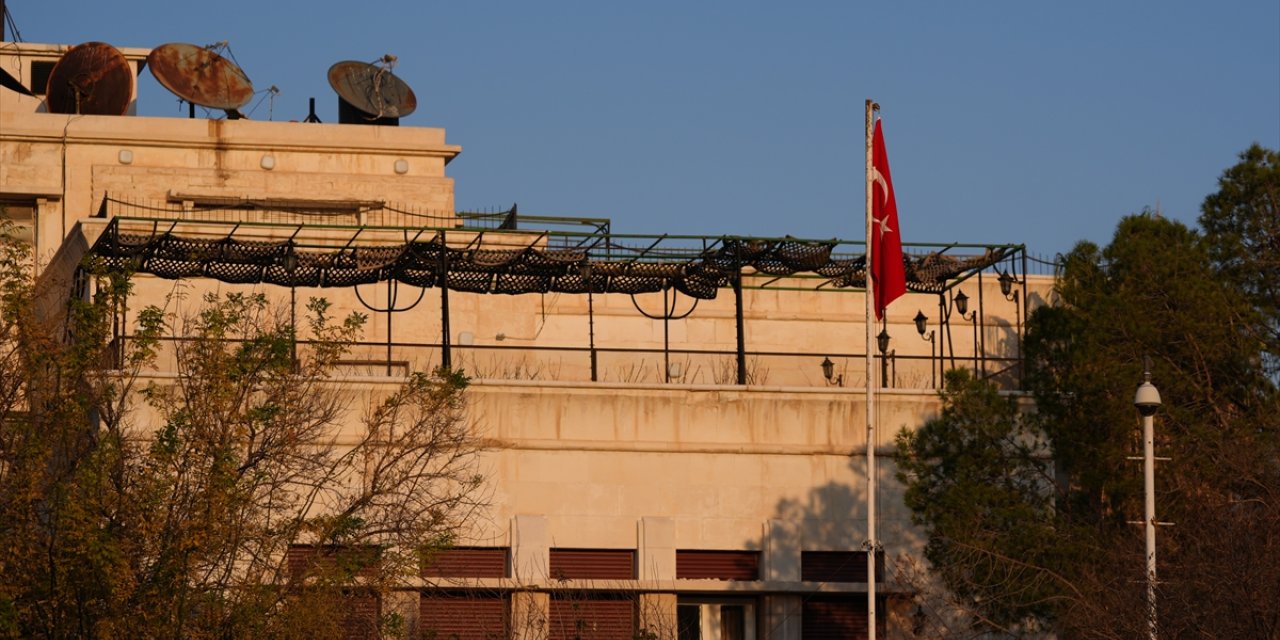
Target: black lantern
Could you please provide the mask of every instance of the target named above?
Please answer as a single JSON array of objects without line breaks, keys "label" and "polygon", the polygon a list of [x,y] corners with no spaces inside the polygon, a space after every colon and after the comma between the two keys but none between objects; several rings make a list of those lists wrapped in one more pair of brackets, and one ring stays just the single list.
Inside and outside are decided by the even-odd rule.
[{"label": "black lantern", "polygon": [[955,308],[962,317],[966,315],[968,310],[968,296],[963,291],[960,291],[955,295],[954,300]]},{"label": "black lantern", "polygon": [[919,335],[924,336],[927,327],[928,317],[923,314],[922,310],[918,310],[918,312],[914,318],[914,322]]},{"label": "black lantern", "polygon": [[1001,272],[998,279],[1001,292],[1007,298],[1011,295],[1014,278],[1007,272]]},{"label": "black lantern", "polygon": [[286,251],[282,258],[282,267],[285,271],[287,273],[291,275],[295,272],[298,266],[299,259],[292,246],[290,246]]},{"label": "black lantern", "polygon": [[833,379],[834,371],[834,363],[827,357],[825,357],[821,364],[822,371],[825,379],[829,382]]},{"label": "black lantern", "polygon": [[879,351],[883,356],[888,350],[890,340],[890,336],[887,332],[887,328],[884,328],[877,337],[877,343]]}]

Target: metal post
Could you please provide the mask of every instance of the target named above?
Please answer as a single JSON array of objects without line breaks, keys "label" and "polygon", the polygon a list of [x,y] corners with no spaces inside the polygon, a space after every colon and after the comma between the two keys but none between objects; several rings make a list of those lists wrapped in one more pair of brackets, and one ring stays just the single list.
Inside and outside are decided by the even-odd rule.
[{"label": "metal post", "polygon": [[387,333],[386,356],[386,373],[387,377],[392,376],[392,356],[393,334],[393,327],[392,323],[396,297],[393,288],[395,280],[388,278],[387,285]]},{"label": "metal post", "polygon": [[[985,335],[985,312],[984,299],[983,272],[979,271],[977,275],[978,285],[978,307],[975,313],[975,349],[980,350],[981,356],[981,377],[985,380],[987,372],[986,364]],[[979,333],[979,325],[983,325],[982,331]]]},{"label": "metal post", "polygon": [[872,210],[873,188],[871,171],[873,166],[873,113],[879,107],[869,98],[865,105],[866,132],[865,137],[865,240],[866,244],[865,331],[865,370],[866,460],[867,486],[867,538],[864,545],[867,553],[867,588],[868,640],[876,640],[876,551],[878,544],[876,533],[875,390],[873,344],[875,344],[874,329],[874,279],[872,275],[873,253],[873,233]]},{"label": "metal post", "polygon": [[447,274],[449,266],[447,253],[448,249],[445,231],[441,231],[439,236],[440,240],[439,267],[439,284],[441,291],[442,352],[441,350],[442,367],[447,370],[452,370],[451,357],[449,303]]},{"label": "metal post", "polygon": [[736,335],[737,379],[737,384],[742,385],[747,384],[747,377],[745,357],[745,345],[743,299],[741,266],[738,266],[734,280],[735,305]]},{"label": "metal post", "polygon": [[594,319],[593,296],[588,279],[588,300],[589,322],[589,340],[591,381],[597,381],[597,373],[598,357],[594,339]]},{"label": "metal post", "polygon": [[673,303],[669,302],[668,295],[670,290],[663,288],[663,319],[664,341],[664,348],[663,352],[664,358],[664,381],[670,384],[669,342],[669,325],[670,319],[674,311]]},{"label": "metal post", "polygon": [[1145,495],[1144,514],[1144,521],[1146,549],[1146,572],[1148,623],[1148,637],[1152,640],[1157,638],[1156,589],[1157,580],[1156,563],[1156,528],[1157,524],[1155,510],[1153,418],[1162,401],[1157,389],[1150,381],[1151,377],[1149,363],[1144,374],[1144,380],[1135,393],[1134,404],[1142,418],[1143,428],[1144,454],[1143,458]]}]

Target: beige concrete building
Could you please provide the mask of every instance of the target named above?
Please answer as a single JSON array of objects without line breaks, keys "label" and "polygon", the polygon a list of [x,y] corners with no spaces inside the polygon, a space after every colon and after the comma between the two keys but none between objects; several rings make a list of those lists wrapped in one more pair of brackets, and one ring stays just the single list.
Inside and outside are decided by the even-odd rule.
[{"label": "beige concrete building", "polygon": [[[386,606],[405,611],[412,628],[449,637],[633,638],[644,629],[664,637],[758,639],[854,637],[865,630],[867,576],[864,388],[863,339],[860,244],[722,237],[667,239],[615,234],[606,220],[566,222],[520,215],[472,216],[456,213],[447,164],[463,150],[436,128],[49,113],[38,80],[67,48],[5,42],[0,67],[38,95],[0,89],[0,215],[18,224],[36,249],[43,279],[70,282],[83,255],[145,246],[151,261],[137,280],[138,305],[163,300],[175,290],[254,290],[281,303],[317,295],[370,316],[363,340],[339,372],[344,383],[373,392],[444,363],[473,376],[470,413],[476,430],[494,444],[483,456],[491,506],[455,551]],[[1029,275],[1021,247],[909,246],[913,291],[889,308],[878,410],[880,579],[884,638],[908,631],[912,593],[894,577],[902,557],[919,557],[922,541],[904,506],[889,456],[896,431],[917,427],[936,413],[939,370],[973,367],[1017,391],[1022,320],[1049,295],[1050,277]],[[266,241],[277,242],[268,257],[190,257],[209,242],[242,248]],[[148,51],[123,49],[136,74]],[[319,261],[348,253],[352,264]],[[171,374],[162,358],[156,378]],[[186,241],[185,258],[171,247]]]}]

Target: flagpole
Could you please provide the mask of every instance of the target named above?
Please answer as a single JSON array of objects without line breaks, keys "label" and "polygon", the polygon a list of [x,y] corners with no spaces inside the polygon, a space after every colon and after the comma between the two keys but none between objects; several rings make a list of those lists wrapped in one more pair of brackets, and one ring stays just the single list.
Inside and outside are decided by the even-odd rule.
[{"label": "flagpole", "polygon": [[867,98],[866,103],[865,168],[866,198],[865,202],[866,276],[865,310],[866,420],[867,525],[867,538],[865,545],[868,554],[867,559],[868,639],[876,640],[876,555],[877,541],[876,530],[875,393],[874,358],[872,347],[874,340],[875,299],[874,292],[875,284],[872,273],[873,222],[872,218],[873,186],[872,182],[873,148],[873,113],[879,110],[879,105]]}]

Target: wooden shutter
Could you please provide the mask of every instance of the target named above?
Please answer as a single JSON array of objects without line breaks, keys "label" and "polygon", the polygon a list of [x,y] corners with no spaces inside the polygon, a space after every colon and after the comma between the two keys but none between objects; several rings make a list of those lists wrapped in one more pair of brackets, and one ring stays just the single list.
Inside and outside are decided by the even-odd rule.
[{"label": "wooden shutter", "polygon": [[[866,562],[867,554],[862,551],[802,551],[801,580],[813,582],[867,582]],[[884,579],[884,560],[882,552],[877,554],[877,578],[881,583]]]},{"label": "wooden shutter", "polygon": [[601,595],[553,594],[550,604],[547,637],[551,640],[634,640],[635,634],[636,602],[634,596],[620,595],[611,597]]},{"label": "wooden shutter", "polygon": [[350,640],[376,640],[380,638],[381,600],[375,593],[359,590],[344,591],[342,599],[344,637]]},{"label": "wooden shutter", "polygon": [[341,579],[356,575],[363,577],[373,577],[378,575],[381,549],[372,546],[318,545],[290,545],[286,555],[286,565],[290,576],[295,580],[311,574],[320,574]]},{"label": "wooden shutter", "polygon": [[802,613],[802,640],[857,640],[867,638],[867,617],[866,596],[854,597],[811,597],[804,602]]},{"label": "wooden shutter", "polygon": [[743,581],[754,581],[759,579],[759,561],[760,553],[756,551],[695,550],[676,550],[676,578],[681,579],[709,579]]},{"label": "wooden shutter", "polygon": [[422,577],[453,577],[498,578],[507,577],[508,549],[502,548],[457,547],[439,551],[429,558],[423,567]]},{"label": "wooden shutter", "polygon": [[552,580],[603,579],[620,579],[629,580],[635,578],[635,567],[634,550],[595,550],[573,549],[551,549],[550,554],[550,571]]},{"label": "wooden shutter", "polygon": [[422,593],[420,604],[420,625],[423,637],[428,638],[467,640],[498,640],[508,638],[508,602],[503,596],[492,594],[435,592]]}]

